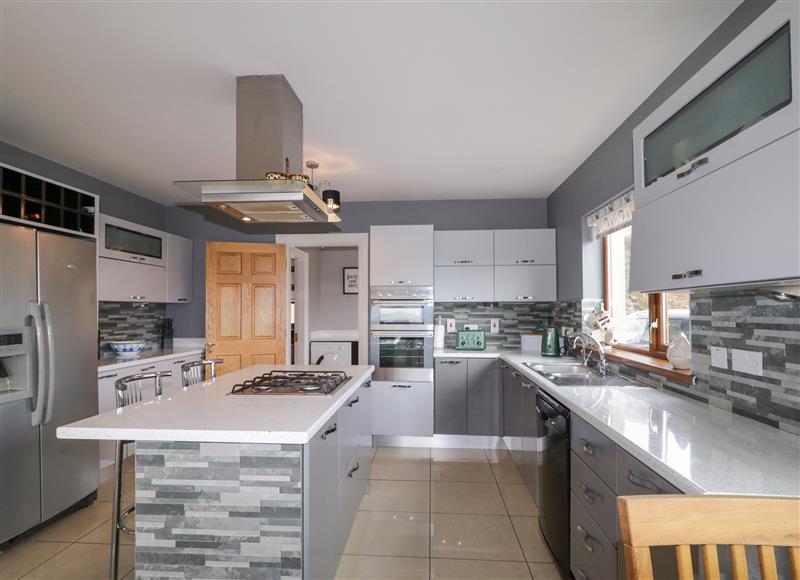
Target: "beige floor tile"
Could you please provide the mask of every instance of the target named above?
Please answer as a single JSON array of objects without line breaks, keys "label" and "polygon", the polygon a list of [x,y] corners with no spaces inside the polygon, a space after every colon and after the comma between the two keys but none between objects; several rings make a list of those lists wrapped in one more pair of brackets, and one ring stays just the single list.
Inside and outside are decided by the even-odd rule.
[{"label": "beige floor tile", "polygon": [[541,535],[539,527],[538,518],[532,517],[522,517],[514,516],[511,519],[518,538],[524,552],[526,561],[533,562],[552,563],[553,561],[551,554]]},{"label": "beige floor tile", "polygon": [[531,498],[526,486],[524,484],[503,483],[498,484],[501,493],[506,505],[509,515],[514,516],[526,516],[533,517],[538,516],[538,508]]},{"label": "beige floor tile", "polygon": [[343,555],[340,560],[339,566],[335,576],[336,580],[429,580],[429,558],[360,556]]},{"label": "beige floor tile", "polygon": [[437,482],[431,482],[431,513],[467,514],[508,515],[497,485],[492,483]]},{"label": "beige floor tile", "polygon": [[381,480],[405,480],[430,481],[431,466],[430,460],[408,459],[396,459],[392,460],[374,461],[371,467],[370,479]]},{"label": "beige floor tile", "polygon": [[391,512],[374,512],[358,511],[343,553],[350,555],[395,556],[429,557],[430,519],[429,513]]},{"label": "beige floor tile", "polygon": [[433,514],[431,518],[432,524],[431,557],[443,558],[486,560],[524,561],[524,556],[508,516],[434,514]]},{"label": "beige floor tile", "polygon": [[431,580],[530,580],[531,577],[527,565],[522,562],[512,562],[444,559],[433,558],[431,562]]},{"label": "beige floor tile", "polygon": [[523,483],[522,479],[516,466],[513,462],[500,462],[496,463],[491,463],[491,468],[498,483]]},{"label": "beige floor tile", "polygon": [[558,569],[554,564],[544,563],[529,563],[530,572],[534,580],[562,580],[562,577]]},{"label": "beige floor tile", "polygon": [[0,580],[16,580],[31,571],[56,554],[70,545],[69,543],[47,542],[38,542],[26,540],[4,548],[0,554]]},{"label": "beige floor tile", "polygon": [[[112,525],[110,519],[76,541],[81,543],[110,544],[111,540],[111,533]],[[123,533],[120,533],[120,544],[133,545],[135,542],[135,536]],[[130,516],[126,520],[126,524],[131,527],[135,527],[135,514]]]},{"label": "beige floor tile", "polygon": [[57,520],[41,531],[35,534],[31,539],[37,541],[69,542],[73,542],[90,532],[106,521],[111,519],[112,504],[108,502],[95,502],[85,508],[81,508]]},{"label": "beige floor tile", "polygon": [[430,459],[430,448],[396,447],[377,447],[373,460],[378,461],[396,459]]},{"label": "beige floor tile", "polygon": [[[135,501],[135,474],[132,472],[123,472],[122,485],[122,501],[125,506]],[[97,501],[113,502],[113,479],[103,483],[98,489]]]},{"label": "beige floor tile", "polygon": [[512,462],[512,457],[510,453],[507,449],[484,449],[485,452],[489,461],[492,462]]},{"label": "beige floor tile", "polygon": [[433,481],[453,481],[483,483],[494,483],[495,480],[489,463],[485,462],[449,461],[433,461],[431,468],[431,477]]},{"label": "beige floor tile", "polygon": [[460,448],[431,448],[431,458],[435,461],[458,461],[487,462],[488,460],[485,451],[482,449]]},{"label": "beige floor tile", "polygon": [[[109,571],[109,554],[110,546],[99,544],[82,544],[76,543],[63,550],[24,577],[27,580],[81,580],[87,579],[107,580]],[[123,576],[133,569],[134,563],[134,548],[130,546],[120,546],[119,576]]]},{"label": "beige floor tile", "polygon": [[426,481],[402,481],[380,480],[370,480],[365,494],[362,499],[359,509],[365,511],[390,511],[413,512],[425,512],[430,510],[430,483]]}]

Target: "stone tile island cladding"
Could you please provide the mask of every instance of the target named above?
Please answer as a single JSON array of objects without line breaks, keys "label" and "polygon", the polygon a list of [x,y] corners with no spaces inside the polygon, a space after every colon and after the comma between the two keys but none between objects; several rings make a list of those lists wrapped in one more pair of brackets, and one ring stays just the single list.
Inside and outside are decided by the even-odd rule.
[{"label": "stone tile island cladding", "polygon": [[101,354],[111,352],[109,342],[120,340],[131,340],[144,339],[148,344],[146,348],[156,347],[160,341],[162,320],[166,315],[166,304],[140,303],[99,302],[98,309],[99,349]]},{"label": "stone tile island cladding", "polygon": [[[800,435],[800,302],[781,302],[764,295],[763,290],[719,291],[692,294],[690,305],[692,353],[692,370],[696,377],[695,385],[685,385],[671,381],[662,376],[618,363],[611,364],[612,372],[627,375],[655,388],[663,388],[701,402],[710,404],[796,434]],[[553,317],[555,325],[579,327],[581,316],[594,306],[596,299],[555,303]],[[731,348],[763,352],[763,375],[759,376],[733,371]],[[717,368],[710,365],[710,346],[728,348],[728,369]]]},{"label": "stone tile island cladding", "polygon": [[136,442],[136,578],[217,578],[274,579],[302,577],[302,445],[286,445],[174,442]]}]

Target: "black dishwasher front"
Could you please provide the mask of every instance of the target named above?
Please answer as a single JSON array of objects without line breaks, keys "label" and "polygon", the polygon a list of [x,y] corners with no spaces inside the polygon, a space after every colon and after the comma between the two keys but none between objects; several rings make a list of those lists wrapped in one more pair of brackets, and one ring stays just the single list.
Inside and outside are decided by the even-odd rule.
[{"label": "black dishwasher front", "polygon": [[536,408],[545,433],[541,473],[542,479],[539,483],[541,497],[539,522],[543,537],[560,567],[567,573],[570,569],[570,552],[569,469],[569,453],[570,413],[568,409],[539,389],[536,398]]}]

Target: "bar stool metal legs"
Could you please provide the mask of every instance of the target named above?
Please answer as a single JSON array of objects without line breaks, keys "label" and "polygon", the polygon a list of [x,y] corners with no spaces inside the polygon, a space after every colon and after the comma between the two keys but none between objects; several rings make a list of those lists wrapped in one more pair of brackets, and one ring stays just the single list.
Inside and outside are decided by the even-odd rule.
[{"label": "bar stool metal legs", "polygon": [[[123,510],[121,509],[124,453],[125,445],[134,441],[118,440],[115,447],[114,484],[112,512],[112,532],[110,551],[109,576],[110,580],[118,580],[119,553],[120,533],[134,534],[135,530],[125,525],[125,518],[136,510],[134,504]],[[141,402],[142,398],[142,383],[149,380],[154,380],[154,391],[156,398],[162,394],[161,378],[165,376],[171,376],[171,371],[148,373],[132,375],[121,378],[115,382],[116,402],[117,409],[121,409],[130,404]]]}]

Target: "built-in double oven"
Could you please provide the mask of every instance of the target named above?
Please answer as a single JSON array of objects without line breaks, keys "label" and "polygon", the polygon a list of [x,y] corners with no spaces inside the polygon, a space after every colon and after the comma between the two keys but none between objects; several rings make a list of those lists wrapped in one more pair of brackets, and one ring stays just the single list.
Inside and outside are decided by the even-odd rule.
[{"label": "built-in double oven", "polygon": [[375,379],[380,380],[432,380],[433,368],[433,287],[371,287],[370,292],[370,335],[369,354],[370,364],[376,366]]}]

